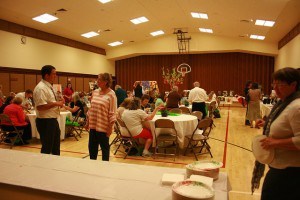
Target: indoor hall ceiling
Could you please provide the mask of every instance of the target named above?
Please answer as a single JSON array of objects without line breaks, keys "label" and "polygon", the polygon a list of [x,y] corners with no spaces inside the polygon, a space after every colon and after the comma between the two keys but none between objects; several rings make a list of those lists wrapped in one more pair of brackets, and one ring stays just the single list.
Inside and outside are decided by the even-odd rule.
[{"label": "indoor hall ceiling", "polygon": [[[0,18],[12,22],[57,35],[75,40],[105,49],[116,48],[106,44],[117,41],[123,41],[125,45],[141,42],[152,38],[150,32],[159,30],[163,30],[166,35],[173,34],[175,28],[182,28],[190,33],[209,34],[198,32],[200,27],[213,29],[213,35],[223,36],[237,38],[244,40],[249,40],[249,34],[263,35],[267,37],[262,41],[276,43],[292,29],[300,20],[300,0],[114,0],[109,3],[103,4],[96,0],[0,0]],[[45,24],[34,21],[32,18],[45,13],[56,14],[59,20]],[[255,26],[254,23],[256,19],[270,20],[275,21],[275,27],[269,27]],[[148,17],[149,22],[137,25],[132,24],[129,20],[142,16]],[[208,20],[192,18],[190,12],[200,12],[208,14]],[[99,31],[100,35],[88,39],[80,35],[90,31]],[[63,8],[66,12],[56,11]]]}]

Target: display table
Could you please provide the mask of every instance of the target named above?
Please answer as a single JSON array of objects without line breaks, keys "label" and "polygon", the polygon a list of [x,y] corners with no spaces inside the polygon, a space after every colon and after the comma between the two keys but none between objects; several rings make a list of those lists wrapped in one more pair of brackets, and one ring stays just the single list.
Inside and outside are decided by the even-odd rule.
[{"label": "display table", "polygon": [[[172,191],[171,186],[162,186],[161,181],[162,175],[166,173],[185,174],[185,169],[171,168],[140,165],[110,162],[105,162],[97,160],[92,160],[33,153],[13,150],[0,149],[0,186],[1,198],[5,199],[9,199],[8,193],[12,191],[14,195],[17,195],[19,199],[24,199],[25,194],[29,199],[36,199],[36,193],[40,194],[39,199],[62,199],[61,196],[65,194],[64,199],[77,199],[81,196],[81,199],[124,200],[172,200]],[[229,188],[227,173],[220,173],[219,179],[212,184],[215,191],[215,200],[227,200]],[[20,186],[23,190],[19,190]]]},{"label": "display table", "polygon": [[[60,136],[62,140],[65,139],[65,127],[66,119],[67,115],[71,120],[72,116],[71,112],[67,111],[61,111],[60,114],[61,115],[57,118],[61,132],[61,136]],[[40,136],[37,130],[36,125],[36,114],[34,110],[31,114],[27,114],[28,117],[31,125],[32,137],[40,138]]]}]

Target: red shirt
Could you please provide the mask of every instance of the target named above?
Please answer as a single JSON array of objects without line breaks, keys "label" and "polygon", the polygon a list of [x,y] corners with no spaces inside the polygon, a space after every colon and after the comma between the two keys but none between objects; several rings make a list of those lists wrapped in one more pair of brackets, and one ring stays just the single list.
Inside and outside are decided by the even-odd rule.
[{"label": "red shirt", "polygon": [[71,88],[66,87],[64,90],[63,94],[64,96],[64,98],[67,103],[72,101],[72,98],[73,90],[69,89]]},{"label": "red shirt", "polygon": [[[8,115],[11,120],[15,126],[24,126],[28,124],[25,120],[25,114],[21,106],[22,105],[18,105],[13,103],[9,105],[4,109],[3,115],[4,114]],[[3,122],[4,125],[7,123]],[[8,123],[7,125],[9,125]]]}]

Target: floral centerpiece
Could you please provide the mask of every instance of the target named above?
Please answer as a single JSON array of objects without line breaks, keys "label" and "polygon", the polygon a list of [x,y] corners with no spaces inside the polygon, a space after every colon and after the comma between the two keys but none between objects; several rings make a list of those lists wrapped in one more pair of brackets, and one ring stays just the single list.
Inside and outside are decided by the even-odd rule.
[{"label": "floral centerpiece", "polygon": [[162,118],[163,117],[167,117],[168,115],[168,111],[166,107],[162,107],[160,110]]},{"label": "floral centerpiece", "polygon": [[162,75],[164,83],[164,84],[168,84],[170,85],[170,89],[171,89],[176,85],[183,84],[183,78],[181,73],[177,72],[175,67],[170,70],[167,67],[166,71],[164,67],[162,69]]}]

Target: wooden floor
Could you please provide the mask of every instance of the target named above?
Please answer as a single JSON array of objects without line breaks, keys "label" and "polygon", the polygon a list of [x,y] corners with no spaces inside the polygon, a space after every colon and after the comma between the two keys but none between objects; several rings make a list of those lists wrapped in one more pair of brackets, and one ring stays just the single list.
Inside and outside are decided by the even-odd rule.
[{"label": "wooden floor", "polygon": [[[245,108],[242,107],[238,104],[234,104],[229,107],[220,107],[221,118],[213,120],[216,127],[215,126],[211,133],[209,143],[212,147],[213,159],[225,163],[221,171],[228,173],[230,183],[232,188],[229,194],[229,200],[256,200],[260,199],[260,189],[251,196],[251,181],[254,158],[251,149],[251,141],[254,136],[261,134],[262,130],[260,129],[254,129],[244,125]],[[160,166],[179,168],[185,168],[185,165],[194,161],[194,155],[190,154],[186,156],[182,156],[182,151],[180,156],[176,158],[175,163],[171,157],[163,157],[155,159],[131,156],[124,160],[122,154],[112,155],[117,146],[112,145],[111,149],[110,162],[119,162],[145,165]],[[84,159],[89,159],[88,154],[88,133],[84,132],[83,137],[77,141],[73,138],[67,138],[61,142],[61,156],[77,157]],[[41,145],[38,140],[32,140],[30,144],[25,146],[16,146],[12,148],[15,150],[39,153]],[[204,160],[211,159],[209,154],[199,156],[199,160]],[[0,148],[9,148],[9,146],[5,144],[0,144]],[[113,139],[114,135],[112,135],[111,140]],[[101,160],[100,156],[97,160]]]}]

